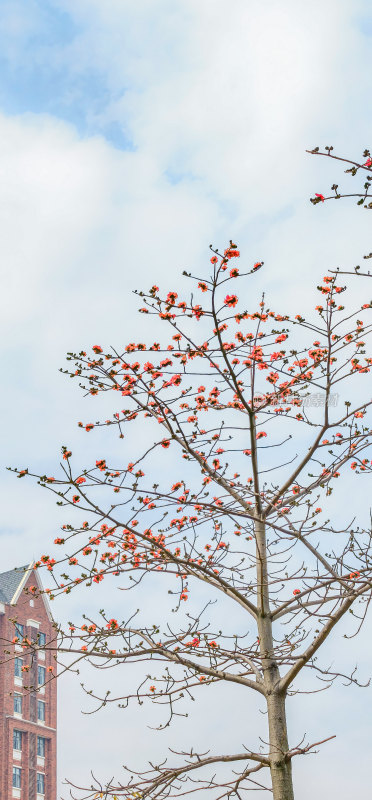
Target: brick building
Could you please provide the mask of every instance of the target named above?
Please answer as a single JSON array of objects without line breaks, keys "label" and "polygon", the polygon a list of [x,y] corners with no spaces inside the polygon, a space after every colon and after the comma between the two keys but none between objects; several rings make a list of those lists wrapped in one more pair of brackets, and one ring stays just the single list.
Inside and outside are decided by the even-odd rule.
[{"label": "brick building", "polygon": [[[25,591],[32,586],[42,589],[38,573],[31,564],[27,567],[22,567],[0,574],[0,800],[15,798],[22,800],[56,800],[56,755],[57,681],[53,679],[48,667],[55,665],[53,654],[40,648],[55,638],[48,601],[45,595],[33,595]],[[23,647],[21,643],[25,636],[37,646],[31,654],[29,647]]]}]

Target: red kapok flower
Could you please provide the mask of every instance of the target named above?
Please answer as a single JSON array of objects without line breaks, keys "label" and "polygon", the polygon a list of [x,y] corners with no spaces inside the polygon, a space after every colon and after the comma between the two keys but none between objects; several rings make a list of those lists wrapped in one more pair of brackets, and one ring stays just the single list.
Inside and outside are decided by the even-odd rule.
[{"label": "red kapok flower", "polygon": [[118,627],[118,623],[116,619],[112,619],[107,623],[106,628],[109,630],[117,630],[119,626]]},{"label": "red kapok flower", "polygon": [[237,304],[238,300],[238,297],[235,295],[227,295],[224,300],[225,304],[231,307],[233,307]]}]

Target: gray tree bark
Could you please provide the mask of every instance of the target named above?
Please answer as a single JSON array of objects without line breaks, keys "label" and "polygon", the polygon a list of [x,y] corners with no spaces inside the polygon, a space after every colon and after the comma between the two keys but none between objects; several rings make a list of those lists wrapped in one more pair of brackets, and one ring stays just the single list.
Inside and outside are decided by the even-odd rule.
[{"label": "gray tree bark", "polygon": [[274,800],[294,800],[294,796],[292,776],[291,760],[286,757],[288,750],[288,743],[286,719],[285,699],[285,695],[279,693],[274,691],[267,699],[270,751],[270,767],[273,795]]},{"label": "gray tree bark", "polygon": [[273,796],[274,800],[294,800],[291,761],[288,757],[288,741],[286,717],[286,692],[280,689],[280,673],[275,657],[273,642],[271,613],[269,596],[266,537],[264,521],[256,523],[257,594],[259,643],[262,662],[263,679],[267,704],[269,735],[269,754]]}]

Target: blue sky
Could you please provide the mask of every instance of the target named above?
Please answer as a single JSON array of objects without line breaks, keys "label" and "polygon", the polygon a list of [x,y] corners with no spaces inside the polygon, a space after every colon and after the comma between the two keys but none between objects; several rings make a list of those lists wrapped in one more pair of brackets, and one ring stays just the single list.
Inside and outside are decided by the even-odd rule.
[{"label": "blue sky", "polygon": [[[347,203],[312,207],[307,198],[316,191],[325,191],[335,180],[347,188],[351,181],[338,167],[305,154],[305,148],[332,143],[341,154],[357,156],[371,144],[372,114],[370,95],[372,21],[370,0],[281,0],[66,0],[1,0],[0,7],[0,260],[2,275],[0,330],[4,384],[0,399],[2,421],[1,526],[4,571],[39,555],[60,525],[59,513],[29,483],[14,480],[4,469],[9,464],[53,470],[62,443],[69,443],[82,460],[95,455],[96,443],[82,441],[75,421],[87,415],[85,402],[58,371],[67,350],[87,348],[95,341],[110,344],[134,339],[138,323],[130,291],[157,282],[168,289],[185,267],[202,274],[208,267],[210,241],[221,247],[232,237],[249,263],[265,260],[265,271],[256,276],[257,297],[264,288],[276,306],[291,311],[315,306],[314,282],[331,266],[351,267],[371,250],[370,221],[365,212]],[[161,757],[165,737],[155,740],[138,717],[107,710],[94,722],[104,734],[100,742],[90,717],[80,715],[85,702],[73,676],[60,683],[60,773],[84,782],[93,761],[102,774],[118,772],[123,761],[123,738],[128,756],[135,754],[139,739]],[[321,695],[301,705],[307,728],[322,733],[336,713],[340,729],[339,746],[319,754],[320,800],[365,796],[369,766],[369,693],[347,692]],[[297,768],[301,800],[312,800],[311,775],[315,757]],[[55,612],[60,620],[82,613],[78,595],[66,605],[60,602]],[[206,707],[195,724],[207,736],[223,737],[219,726],[209,727]],[[371,660],[367,634],[361,643],[361,665]],[[348,760],[347,776],[339,774],[337,763]],[[349,293],[358,301],[359,288],[354,286]],[[76,763],[76,742],[83,743]],[[105,599],[115,607],[114,592]],[[237,736],[245,728],[241,717]]]},{"label": "blue sky", "polygon": [[[93,8],[93,18],[96,4],[74,3],[15,0],[3,0],[0,10],[0,107],[5,113],[13,115],[25,113],[48,114],[72,123],[81,136],[103,135],[108,142],[120,149],[130,149],[134,144],[126,133],[124,119],[109,112],[110,108],[123,97],[128,89],[143,90],[147,84],[125,75],[125,57],[122,71],[114,80],[110,69],[105,69],[105,64],[91,51],[91,59],[84,50],[90,21],[88,16]],[[198,24],[197,7],[194,3],[175,5],[162,0],[156,7],[143,2],[136,13],[127,2],[122,4],[123,14],[116,14],[123,18],[121,43],[124,53],[127,48],[130,57],[147,55],[149,28],[154,42],[160,37],[162,46],[159,56],[160,62],[181,73],[188,69],[187,50],[172,45],[172,33],[178,41],[183,30],[190,34],[192,23]],[[366,38],[372,35],[372,18],[368,3],[355,4],[354,14],[350,14],[350,31],[351,37],[356,31]],[[108,2],[105,7],[113,9],[111,20],[115,19],[116,4]],[[159,23],[165,16],[167,20],[165,37]],[[131,36],[133,28],[137,34],[137,52]],[[110,18],[109,12],[105,18],[107,39]],[[131,24],[125,25],[126,11]],[[221,3],[216,6],[217,12],[224,7]],[[102,57],[102,50],[98,45],[98,52]],[[174,24],[169,26],[170,18]]]},{"label": "blue sky", "polygon": [[[1,76],[0,81],[1,108],[8,114],[33,113],[47,113],[73,124],[81,136],[103,135],[108,142],[121,149],[129,149],[134,145],[126,135],[124,120],[110,113],[110,107],[122,98],[128,88],[138,87],[137,81],[125,80],[125,67],[114,81],[102,63],[96,61],[92,52],[84,55],[84,43],[86,31],[86,21],[80,12],[79,3],[69,8],[70,3],[33,1],[29,3],[17,0],[13,2],[3,2],[0,11]],[[131,28],[123,23],[121,33],[120,46],[136,58],[135,48],[131,36]],[[162,3],[163,13],[169,18],[176,17],[175,26],[182,20],[182,13],[175,14],[171,3]],[[174,70],[179,54],[168,39],[167,44],[167,56]],[[144,11],[149,9],[153,24],[146,34],[152,38],[156,37],[157,15],[144,3]],[[137,27],[140,22],[145,30],[146,20],[141,20],[141,14],[135,14],[127,3],[128,16],[133,17],[132,26]]]},{"label": "blue sky", "polygon": [[125,135],[119,121],[113,120],[106,124],[98,119],[113,97],[105,75],[93,65],[80,72],[70,62],[67,55],[83,28],[59,4],[35,1],[30,3],[17,2],[3,3],[0,12],[1,33],[0,38],[1,49],[0,68],[0,102],[2,110],[8,114],[35,113],[47,113],[72,123],[82,137],[100,134],[116,147],[124,149],[132,145]]}]

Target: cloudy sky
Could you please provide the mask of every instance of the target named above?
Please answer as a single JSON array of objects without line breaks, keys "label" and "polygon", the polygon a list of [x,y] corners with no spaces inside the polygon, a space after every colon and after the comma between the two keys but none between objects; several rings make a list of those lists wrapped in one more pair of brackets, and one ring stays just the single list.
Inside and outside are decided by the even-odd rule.
[{"label": "cloudy sky", "polygon": [[[87,414],[81,396],[58,371],[66,352],[96,343],[124,345],[140,329],[131,290],[158,283],[172,289],[182,269],[207,270],[209,243],[222,247],[233,237],[249,265],[263,259],[266,267],[256,279],[257,297],[264,287],[280,310],[308,309],[315,305],[314,283],[330,266],[351,267],[371,250],[371,220],[367,212],[345,202],[313,207],[307,198],[336,182],[348,189],[351,180],[336,165],[305,154],[306,147],[333,145],[340,154],[359,157],[365,147],[371,147],[372,111],[370,99],[372,26],[371,3],[365,0],[189,0],[1,0],[0,9],[0,224],[2,389],[1,506],[2,571],[37,557],[54,537],[61,518],[32,483],[17,481],[4,469],[10,465],[50,472],[58,461],[61,444],[68,444],[88,459],[92,445],[81,438],[75,422]],[[371,690],[351,690],[304,699],[302,726],[293,715],[293,728],[320,738],[337,730],[339,742],[296,766],[297,791],[302,800],[312,799],[311,777],[317,757],[317,798],[365,796],[369,771]],[[99,719],[80,714],[89,708],[79,689],[79,678],[60,681],[59,792],[65,797],[64,776],[84,782],[92,766],[102,779],[116,772],[139,751],[159,755],[168,742],[146,730],[147,719],[106,709]],[[60,620],[87,607],[77,595],[68,608],[59,601],[53,612]],[[216,747],[226,739],[224,705],[213,730]],[[199,706],[197,725],[207,739],[210,732],[208,706]],[[367,638],[361,642],[361,664],[368,673]],[[241,743],[247,718],[240,712],[237,739]],[[187,736],[193,737],[195,722],[185,721]],[[174,734],[183,745],[181,726]],[[223,702],[234,705],[232,694]]]}]

